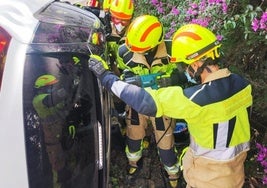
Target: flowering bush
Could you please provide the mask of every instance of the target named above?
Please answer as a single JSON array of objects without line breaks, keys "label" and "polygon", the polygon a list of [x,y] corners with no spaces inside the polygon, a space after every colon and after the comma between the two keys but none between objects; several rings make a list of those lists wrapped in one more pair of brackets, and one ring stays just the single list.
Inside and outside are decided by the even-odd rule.
[{"label": "flowering bush", "polygon": [[255,32],[259,31],[263,31],[264,33],[265,34],[267,30],[267,12],[265,12],[267,11],[263,12],[260,18],[261,19],[254,18],[252,22],[252,28]]},{"label": "flowering bush", "polygon": [[258,150],[257,159],[257,160],[261,165],[263,169],[264,173],[262,181],[262,183],[267,185],[267,147],[266,147],[263,145],[259,143],[256,143],[256,146]]},{"label": "flowering bush", "polygon": [[262,7],[262,3],[255,8],[251,5],[249,5],[249,1],[213,0],[186,0],[182,1],[178,0],[169,1],[165,0],[136,0],[136,7],[147,7],[145,8],[135,10],[135,15],[150,14],[157,16],[163,24],[165,31],[165,38],[171,38],[174,32],[182,25],[189,23],[197,23],[206,27],[207,27],[217,34],[219,40],[231,38],[233,31],[238,29],[240,33],[244,33],[244,38],[248,40],[248,43],[252,43],[256,41],[266,41],[267,37],[267,11],[264,11]]},{"label": "flowering bush", "polygon": [[243,7],[241,7],[242,11],[238,12],[227,19],[224,23],[224,28],[225,32],[226,32],[233,29],[237,29],[243,32],[244,34],[244,39],[246,39],[249,45],[256,41],[259,42],[257,43],[262,42],[266,44],[267,34],[267,11],[262,9],[261,5],[255,7],[255,8],[251,5],[247,5]]},{"label": "flowering bush", "polygon": [[[137,6],[147,6],[152,8],[148,8],[149,12],[137,12],[137,14],[151,14],[157,16],[163,24],[165,31],[165,38],[171,38],[174,32],[182,25],[189,23],[196,23],[209,28],[214,32],[218,34],[223,27],[223,23],[227,16],[227,13],[229,1],[225,0],[194,0],[196,1],[188,0],[183,1],[177,0],[170,1],[150,0],[145,0],[141,1],[137,1]],[[218,35],[220,40],[221,36]]]}]

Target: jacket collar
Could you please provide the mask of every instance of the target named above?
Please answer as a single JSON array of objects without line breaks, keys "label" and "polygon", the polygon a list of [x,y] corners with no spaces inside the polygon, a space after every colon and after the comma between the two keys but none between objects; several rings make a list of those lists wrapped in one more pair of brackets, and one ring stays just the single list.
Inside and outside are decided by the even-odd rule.
[{"label": "jacket collar", "polygon": [[223,69],[219,69],[219,70],[208,75],[206,78],[206,79],[202,82],[205,83],[215,80],[226,77],[230,76],[231,72],[230,73],[229,69],[225,68]]}]

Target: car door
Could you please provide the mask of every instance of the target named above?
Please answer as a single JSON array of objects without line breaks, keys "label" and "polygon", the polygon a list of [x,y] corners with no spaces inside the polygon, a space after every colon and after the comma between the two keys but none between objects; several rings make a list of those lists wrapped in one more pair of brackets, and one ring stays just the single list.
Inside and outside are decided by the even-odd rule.
[{"label": "car door", "polygon": [[109,146],[109,94],[102,87],[94,75],[89,70],[87,64],[90,52],[105,57],[105,42],[103,26],[101,22],[91,13],[73,6],[67,3],[53,2],[39,11],[34,15],[39,21],[34,33],[31,43],[27,46],[23,75],[23,108],[25,143],[29,187],[37,187],[41,188],[56,187],[73,187],[77,188],[90,187],[106,187],[108,180]]}]

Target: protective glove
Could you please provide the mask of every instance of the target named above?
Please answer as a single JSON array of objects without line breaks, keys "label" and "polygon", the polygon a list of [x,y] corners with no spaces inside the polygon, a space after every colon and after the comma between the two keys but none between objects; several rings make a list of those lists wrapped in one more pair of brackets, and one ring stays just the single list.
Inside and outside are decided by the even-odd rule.
[{"label": "protective glove", "polygon": [[97,55],[91,55],[88,61],[89,69],[94,73],[96,77],[100,78],[109,68],[108,64],[99,56]]},{"label": "protective glove", "polygon": [[185,74],[185,72],[182,72],[177,69],[176,70],[175,68],[171,74],[171,81],[172,85],[179,85],[177,86],[185,87],[185,84],[189,83],[188,82],[188,80]]}]

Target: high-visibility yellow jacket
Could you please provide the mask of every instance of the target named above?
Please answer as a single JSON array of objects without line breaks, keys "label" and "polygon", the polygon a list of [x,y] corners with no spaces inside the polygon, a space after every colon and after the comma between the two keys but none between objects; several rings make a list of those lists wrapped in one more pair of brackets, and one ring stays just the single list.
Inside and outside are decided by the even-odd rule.
[{"label": "high-visibility yellow jacket", "polygon": [[[154,54],[151,54],[153,53],[147,55],[138,53],[134,53],[130,51],[129,50],[126,46],[125,44],[120,45],[118,50],[118,54],[121,60],[119,67],[120,68],[124,70],[126,69],[130,71],[136,75],[144,75],[156,73],[163,73],[170,76],[172,72],[177,66],[174,64],[169,62],[169,55],[167,52],[166,46],[164,40],[163,42],[159,44],[155,50]],[[150,58],[150,61],[147,60],[147,58]]]},{"label": "high-visibility yellow jacket", "polygon": [[150,116],[159,117],[163,115],[179,119],[185,119],[188,124],[191,137],[190,147],[194,151],[194,155],[201,156],[216,160],[227,160],[231,159],[240,153],[249,149],[250,129],[248,114],[248,109],[252,104],[251,86],[247,80],[236,74],[230,73],[229,69],[220,69],[209,76],[202,84],[184,89],[178,86],[163,88],[157,90],[147,89],[143,89],[133,85],[127,84],[111,73],[107,72],[101,79],[102,84],[138,112]]}]

